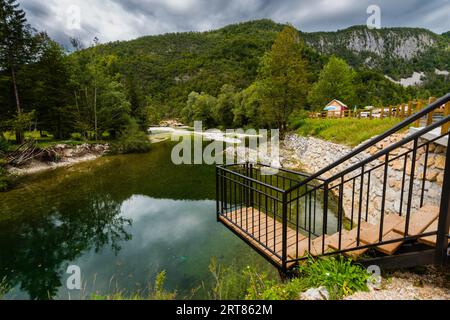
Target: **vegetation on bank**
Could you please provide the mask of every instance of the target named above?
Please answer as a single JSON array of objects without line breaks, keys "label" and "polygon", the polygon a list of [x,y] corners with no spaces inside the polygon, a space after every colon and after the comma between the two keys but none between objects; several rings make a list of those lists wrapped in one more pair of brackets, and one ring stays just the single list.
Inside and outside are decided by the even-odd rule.
[{"label": "vegetation on bank", "polygon": [[375,119],[358,119],[354,118],[334,119],[316,119],[302,118],[291,120],[291,127],[298,134],[302,136],[311,136],[337,143],[344,144],[353,147],[358,145],[363,142],[380,134],[396,125],[400,120],[395,118]]},{"label": "vegetation on bank", "polygon": [[112,295],[105,295],[95,294],[91,296],[90,300],[174,300],[178,294],[175,292],[170,292],[165,290],[164,286],[166,279],[166,272],[164,271],[159,273],[156,277],[154,284],[149,290],[148,294],[144,296],[140,293],[136,293],[132,295],[127,295],[119,292]]},{"label": "vegetation on bank", "polygon": [[[344,257],[329,257],[318,259],[310,258],[298,267],[294,278],[282,281],[277,277],[270,277],[265,273],[259,272],[248,265],[244,270],[233,265],[226,267],[219,264],[215,258],[211,259],[209,268],[213,281],[210,287],[204,286],[196,290],[205,290],[208,299],[213,300],[297,300],[301,299],[301,294],[312,288],[326,288],[329,294],[329,299],[338,300],[358,292],[367,291],[370,280],[370,275],[365,268]],[[165,289],[166,273],[163,271],[157,275],[153,285],[149,286],[147,294],[138,293],[128,294],[118,292],[108,295],[94,294],[87,298],[94,300],[162,300],[189,299],[189,297],[180,297],[176,291],[169,291]],[[0,299],[9,291],[4,283],[0,280]]]},{"label": "vegetation on bank", "polygon": [[[343,257],[338,258],[324,258],[315,260],[311,258],[298,267],[296,277],[283,282],[278,278],[269,277],[266,273],[259,272],[250,267],[241,270],[233,265],[226,267],[219,265],[216,259],[212,258],[209,269],[213,280],[213,286],[200,288],[206,291],[208,298],[212,300],[299,300],[302,293],[311,288],[325,287],[331,300],[337,300],[361,291],[368,291],[367,286],[370,276],[366,269]],[[169,291],[165,290],[166,273],[163,271],[157,275],[154,284],[150,286],[147,294],[138,293],[128,294],[117,292],[110,295],[94,294],[88,298],[92,300],[169,300],[189,298],[178,296],[176,291]],[[9,291],[4,282],[0,281],[0,299]]]},{"label": "vegetation on bank", "polygon": [[227,268],[222,268],[212,260],[210,269],[216,282],[211,291],[210,299],[220,299],[273,300],[297,300],[301,298],[301,294],[311,288],[316,288],[323,287],[327,289],[330,299],[341,299],[356,292],[368,290],[367,284],[370,276],[366,269],[343,257],[329,257],[327,258],[315,259],[311,258],[302,264],[297,268],[295,277],[284,282],[279,280],[269,279],[266,274],[257,272],[250,267],[240,271],[236,270],[231,267]]}]

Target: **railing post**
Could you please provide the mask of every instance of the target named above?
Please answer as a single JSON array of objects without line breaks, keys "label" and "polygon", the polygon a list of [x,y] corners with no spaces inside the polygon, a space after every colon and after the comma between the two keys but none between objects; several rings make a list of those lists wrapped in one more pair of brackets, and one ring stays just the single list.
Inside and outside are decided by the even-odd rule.
[{"label": "railing post", "polygon": [[[253,208],[254,206],[254,196],[253,183],[254,182],[250,181],[250,186],[249,190],[250,196],[250,207]],[[253,178],[253,165],[251,162],[249,165],[249,176],[252,180]]]},{"label": "railing post", "polygon": [[282,197],[282,233],[282,269],[285,274],[287,271],[287,228],[288,230],[287,221],[287,193],[288,192],[284,191]]},{"label": "railing post", "polygon": [[227,201],[228,197],[227,192],[227,186],[226,173],[227,172],[223,171],[221,179],[221,187],[223,191],[222,196],[223,196],[222,203],[223,212],[222,213],[226,212],[228,210]]},{"label": "railing post", "polygon": [[219,223],[220,213],[220,207],[219,200],[220,202],[219,195],[220,193],[219,188],[219,169],[220,168],[216,167],[216,208],[217,220]]},{"label": "railing post", "polygon": [[[324,240],[327,234],[328,214],[328,208],[329,188],[329,181],[325,181],[324,184],[324,197],[323,208],[324,212],[322,221],[323,225],[323,230],[322,230],[324,238]],[[325,239],[322,244],[322,252],[325,252]]]},{"label": "railing post", "polygon": [[446,152],[446,161],[442,193],[438,226],[438,230],[436,248],[435,263],[441,265],[446,264],[448,259],[448,236],[450,225],[450,150],[449,145]]},{"label": "railing post", "polygon": [[[444,118],[450,115],[450,102],[448,102],[445,104],[444,111]],[[450,122],[448,122],[443,125],[441,130],[441,134],[444,134],[448,132],[450,128]]]}]

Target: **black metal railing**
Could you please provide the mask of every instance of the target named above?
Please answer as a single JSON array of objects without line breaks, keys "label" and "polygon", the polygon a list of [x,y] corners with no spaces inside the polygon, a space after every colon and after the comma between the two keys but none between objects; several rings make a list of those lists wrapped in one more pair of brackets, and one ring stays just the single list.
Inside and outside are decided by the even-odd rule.
[{"label": "black metal railing", "polygon": [[[431,188],[430,180],[436,179],[436,172],[432,172],[429,165],[437,142],[449,140],[449,129],[441,130],[431,138],[429,134],[438,128],[449,128],[450,115],[446,114],[429,125],[399,141],[370,154],[366,151],[398,132],[405,129],[450,101],[449,93],[419,112],[330,165],[312,175],[283,169],[271,173],[267,170],[277,170],[260,164],[248,163],[217,167],[217,219],[224,219],[248,241],[273,261],[283,270],[305,258],[300,249],[300,237],[306,237],[308,253],[316,256],[349,253],[396,243],[414,243],[418,239],[430,236],[437,236],[433,262],[444,263],[447,259],[450,219],[450,165],[449,148],[445,152],[445,163],[441,189]],[[411,216],[431,200],[439,197],[435,192],[440,192],[440,202],[434,204],[440,208],[437,230],[418,234],[410,234]],[[405,219],[405,229],[403,235],[386,237],[384,220],[388,214],[395,214]],[[361,242],[362,225],[376,221],[373,227],[378,228],[379,240],[369,244]],[[356,230],[356,242],[350,246],[343,244],[343,233],[349,230]],[[327,248],[327,235],[335,235],[338,239],[338,247],[332,253]],[[392,181],[390,170],[396,170],[397,181]],[[317,251],[317,239],[321,240],[321,246]],[[374,194],[378,200],[373,202]]]}]

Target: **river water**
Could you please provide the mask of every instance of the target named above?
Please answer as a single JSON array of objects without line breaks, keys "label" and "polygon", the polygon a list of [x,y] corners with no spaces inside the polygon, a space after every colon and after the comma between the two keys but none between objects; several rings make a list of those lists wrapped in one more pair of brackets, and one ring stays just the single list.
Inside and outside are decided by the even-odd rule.
[{"label": "river water", "polygon": [[[163,142],[154,145],[152,151],[147,154],[105,157],[92,161],[35,175],[22,180],[19,187],[7,193],[0,193],[0,282],[11,288],[6,295],[6,299],[89,299],[94,294],[106,295],[119,292],[127,294],[138,292],[144,295],[157,274],[163,270],[167,272],[166,290],[177,290],[179,298],[207,298],[207,288],[212,284],[212,277],[208,268],[212,257],[216,257],[219,263],[225,266],[232,265],[240,269],[250,264],[260,271],[265,271],[274,276],[274,269],[248,246],[215,220],[215,184],[214,167],[203,165],[189,165],[175,166],[170,160],[173,142]],[[69,276],[66,272],[70,265],[78,266],[81,271],[83,290],[67,290],[66,282]]]}]

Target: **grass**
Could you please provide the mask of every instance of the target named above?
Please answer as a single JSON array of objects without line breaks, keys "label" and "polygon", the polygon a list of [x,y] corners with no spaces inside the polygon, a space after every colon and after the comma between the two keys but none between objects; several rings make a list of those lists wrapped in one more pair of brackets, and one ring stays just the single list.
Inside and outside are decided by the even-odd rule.
[{"label": "grass", "polygon": [[[209,269],[214,280],[211,287],[203,285],[203,290],[206,290],[209,300],[299,300],[302,293],[311,288],[325,287],[329,293],[329,299],[338,300],[360,291],[368,291],[367,285],[370,280],[370,275],[365,268],[344,257],[327,257],[318,259],[309,258],[298,267],[296,277],[283,282],[277,277],[260,272],[249,266],[242,270],[232,264],[226,267],[218,264],[215,258],[211,259]],[[92,294],[87,298],[91,300],[172,300],[179,299],[177,292],[167,291],[164,287],[167,273],[163,271],[157,275],[153,286],[150,285],[148,295],[140,292],[129,294],[117,292],[108,295]],[[0,283],[0,301],[10,289],[5,278]]]},{"label": "grass", "polygon": [[211,261],[210,270],[214,277],[215,283],[211,290],[210,299],[240,300],[244,299],[249,300],[296,300],[300,299],[301,294],[311,288],[325,287],[329,293],[329,299],[338,300],[355,293],[359,291],[368,291],[367,285],[370,278],[370,275],[365,268],[344,257],[325,257],[327,258],[316,259],[310,258],[299,266],[297,270],[297,277],[283,282],[267,275],[268,274],[258,272],[249,266],[244,270],[238,270],[231,268],[225,268],[218,265],[214,259]]},{"label": "grass", "polygon": [[310,258],[298,267],[298,273],[296,277],[284,283],[274,283],[266,280],[263,276],[256,274],[249,274],[251,284],[247,294],[246,299],[253,300],[295,300],[300,298],[301,294],[311,288],[325,287],[329,293],[329,299],[338,300],[360,291],[368,291],[367,284],[370,278],[370,274],[362,266],[355,264],[349,259],[342,257],[327,257],[318,259]]},{"label": "grass", "polygon": [[295,130],[297,134],[304,136],[313,136],[321,139],[354,147],[367,140],[382,133],[396,125],[400,120],[395,118],[377,119],[363,119],[346,118],[342,119],[302,119],[295,121],[291,124],[291,128]]},{"label": "grass", "polygon": [[117,293],[110,295],[99,295],[95,294],[91,296],[91,300],[176,300],[177,292],[170,292],[165,290],[164,286],[166,279],[166,272],[164,271],[159,273],[156,277],[154,285],[150,290],[149,295],[144,295],[140,293],[136,293],[131,295],[126,295],[122,293]]}]

